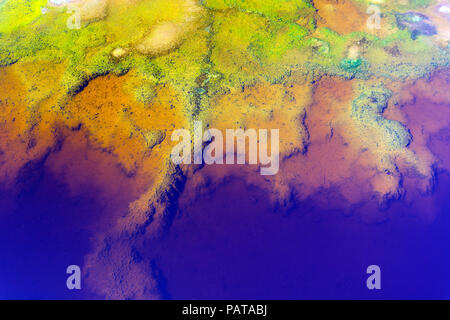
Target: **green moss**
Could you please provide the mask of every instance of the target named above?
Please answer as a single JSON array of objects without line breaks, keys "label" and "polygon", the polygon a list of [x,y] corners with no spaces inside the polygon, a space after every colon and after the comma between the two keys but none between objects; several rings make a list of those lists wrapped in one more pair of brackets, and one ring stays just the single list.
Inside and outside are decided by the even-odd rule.
[{"label": "green moss", "polygon": [[314,53],[323,54],[328,54],[330,51],[330,44],[327,42],[320,39],[314,38],[310,38],[307,43],[308,47],[311,47],[309,48],[313,49]]},{"label": "green moss", "polygon": [[259,15],[241,12],[228,12],[224,13],[216,13],[213,27],[213,31],[211,61],[216,71],[224,76],[224,82],[232,87],[252,84],[261,79],[273,82],[277,81],[298,65],[300,61],[304,60],[302,50],[306,47],[307,39],[309,33],[307,29],[297,24],[283,21],[273,21]]},{"label": "green moss", "polygon": [[411,5],[414,7],[420,7],[422,8],[427,7],[431,4],[435,2],[436,1],[430,0],[410,0],[409,3]]},{"label": "green moss", "polygon": [[[308,31],[303,27],[296,24],[289,24],[285,25],[276,25],[272,26],[273,30],[270,35],[270,37],[258,36],[253,43],[253,51],[259,59],[267,59],[273,62],[280,62],[288,50],[296,48],[301,48],[303,45],[303,39],[308,35]],[[259,50],[255,50],[256,47]]]},{"label": "green moss", "polygon": [[271,19],[278,19],[294,21],[298,20],[302,15],[304,10],[307,9],[314,8],[309,0],[250,0],[246,1],[238,0],[205,0],[203,3],[205,7],[212,9],[217,9],[222,10],[228,8],[235,8],[245,12],[257,13]]},{"label": "green moss", "polygon": [[149,103],[155,98],[156,94],[154,87],[150,84],[147,84],[137,87],[134,94],[137,101],[147,104]]},{"label": "green moss", "polygon": [[[133,41],[142,37],[148,28],[162,19],[174,21],[184,21],[184,9],[179,5],[181,1],[171,2],[160,0],[142,2],[127,11],[127,15],[123,15],[123,8],[115,6],[106,20],[85,24],[79,29],[68,29],[66,23],[68,16],[62,8],[51,8],[44,16],[40,11],[40,7],[45,5],[48,1],[28,1],[18,0],[15,2],[9,1],[0,8],[0,14],[14,20],[25,12],[25,17],[13,25],[9,24],[7,30],[3,27],[3,33],[0,37],[0,65],[6,65],[14,63],[21,59],[41,59],[58,61],[67,60],[67,69],[62,80],[63,87],[70,93],[76,92],[80,89],[92,78],[109,73],[124,74],[133,66],[143,61],[132,55],[119,59],[112,58],[110,52],[118,47],[128,47]],[[158,60],[153,63],[159,67],[163,66],[165,78],[170,78],[179,83],[190,73],[189,69],[195,68],[198,64],[195,59],[200,56],[195,53],[198,47],[191,44],[191,48],[187,51],[185,45],[173,55]],[[172,68],[172,62],[178,67]]]},{"label": "green moss", "polygon": [[256,37],[263,38],[271,35],[267,30],[267,20],[260,16],[243,13],[216,13],[213,27],[212,50],[210,59],[216,71],[225,77],[225,82],[234,87],[240,83],[249,83],[255,80],[256,74],[261,70],[257,59],[250,50],[251,45],[256,50],[261,46],[256,44]]},{"label": "green moss", "polygon": [[421,77],[431,72],[434,68],[448,64],[449,58],[449,52],[439,48],[426,38],[422,39],[412,40],[407,30],[401,30],[383,39],[377,39],[368,49],[364,56],[371,65],[371,72],[376,75],[386,77],[397,80],[408,78],[416,78]]},{"label": "green moss", "polygon": [[33,22],[38,19],[42,15],[41,8],[47,4],[47,0],[5,0],[0,5],[0,33],[9,33],[21,28]]},{"label": "green moss", "polygon": [[[179,48],[162,56],[151,58],[131,52],[119,59],[111,57],[111,52],[116,48],[131,48],[157,21],[183,22],[185,18],[180,0],[167,1],[163,0],[144,1],[124,11],[124,7],[111,7],[105,20],[84,24],[81,29],[69,29],[65,26],[68,15],[61,9],[51,9],[45,14],[41,14],[40,9],[47,1],[6,0],[0,3],[0,42],[0,66],[12,64],[20,60],[65,62],[67,69],[62,79],[62,86],[70,93],[78,92],[91,78],[109,73],[122,74],[134,68],[145,87],[161,83],[170,83],[184,97],[191,113],[213,95],[245,85],[250,85],[262,80],[274,83],[282,82],[284,78],[294,72],[308,73],[317,76],[326,74],[351,78],[388,77],[394,79],[415,78],[430,72],[436,67],[448,65],[448,52],[437,48],[427,39],[411,40],[407,31],[398,31],[382,39],[363,33],[356,32],[342,36],[327,28],[315,28],[315,9],[309,1],[299,0],[205,0],[203,5],[211,10],[203,22],[205,27],[209,18],[212,22],[211,26],[197,31],[189,34]],[[366,44],[357,59],[348,59],[348,48],[363,39]],[[136,94],[146,100],[153,95],[140,88]]]},{"label": "green moss", "polygon": [[78,92],[83,88],[85,87],[89,80],[89,78],[87,74],[83,71],[82,70],[78,70],[75,66],[71,66],[71,67],[67,69],[63,76],[62,81],[62,85],[65,91],[70,94],[74,94]]}]

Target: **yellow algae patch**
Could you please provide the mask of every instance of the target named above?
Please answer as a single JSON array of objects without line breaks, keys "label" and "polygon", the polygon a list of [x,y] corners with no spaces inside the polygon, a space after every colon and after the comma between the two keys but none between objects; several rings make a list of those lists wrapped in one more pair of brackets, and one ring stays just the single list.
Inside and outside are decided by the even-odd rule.
[{"label": "yellow algae patch", "polygon": [[143,39],[136,47],[139,52],[145,54],[155,55],[167,52],[179,45],[181,42],[183,37],[183,33],[182,26],[178,24],[171,22],[164,22],[154,27],[148,36]]},{"label": "yellow algae patch", "polygon": [[85,0],[80,3],[81,16],[81,20],[84,21],[90,21],[100,19],[102,19],[106,16],[107,12],[107,7],[108,1],[106,0]]},{"label": "yellow algae patch", "polygon": [[148,34],[142,40],[137,43],[135,47],[137,51],[143,54],[154,55],[164,54],[179,46],[188,34],[196,30],[199,26],[199,20],[204,10],[194,1],[187,0],[180,4],[183,11],[183,15],[181,21],[174,20],[161,22],[153,26]]},{"label": "yellow algae patch", "polygon": [[108,15],[105,20],[108,42],[121,41],[123,46],[131,46],[139,52],[144,54],[153,55],[164,54],[177,47],[194,31],[199,28],[201,19],[205,15],[206,11],[195,1],[191,0],[175,0],[169,1],[163,0],[142,1],[109,0]]},{"label": "yellow algae patch", "polygon": [[69,10],[76,15],[79,15],[81,21],[86,22],[105,18],[107,13],[108,0],[67,0],[65,1],[49,1],[49,6],[56,7],[68,6]]}]

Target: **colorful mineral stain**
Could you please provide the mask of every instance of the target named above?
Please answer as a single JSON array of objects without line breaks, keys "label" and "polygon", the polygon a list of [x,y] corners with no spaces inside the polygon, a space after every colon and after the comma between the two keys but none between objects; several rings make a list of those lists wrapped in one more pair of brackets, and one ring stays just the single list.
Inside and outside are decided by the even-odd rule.
[{"label": "colorful mineral stain", "polygon": [[[0,0],[0,247],[3,254],[0,266],[0,298],[213,299],[389,298],[450,298],[449,202],[448,197],[450,162],[448,145],[450,116],[449,24],[448,1],[376,1],[380,11],[378,28],[369,28],[367,9],[374,1],[235,0]],[[179,128],[194,132],[196,122],[217,130],[279,129],[279,172],[273,176],[260,176],[258,165],[176,165],[171,161],[172,133]],[[368,291],[365,280],[368,265],[379,264],[385,275],[381,292]],[[66,289],[66,267],[75,264],[82,268],[82,291]],[[69,28],[69,21],[79,21],[79,28]]]}]

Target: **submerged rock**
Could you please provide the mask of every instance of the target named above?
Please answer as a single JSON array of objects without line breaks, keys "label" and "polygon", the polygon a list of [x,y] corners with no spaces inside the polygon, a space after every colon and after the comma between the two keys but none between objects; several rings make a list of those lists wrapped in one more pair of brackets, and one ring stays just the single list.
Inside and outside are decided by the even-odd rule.
[{"label": "submerged rock", "polygon": [[431,36],[437,34],[436,27],[430,23],[430,19],[425,15],[420,13],[414,12],[408,12],[404,13],[396,13],[396,21],[398,28],[402,30],[406,28],[411,32],[411,38],[416,39],[418,35]]},{"label": "submerged rock", "polygon": [[160,130],[150,130],[143,133],[143,136],[147,144],[148,149],[152,149],[157,145],[161,144],[164,140],[166,136],[165,132],[164,132]]},{"label": "submerged rock", "polygon": [[388,105],[388,102],[393,93],[387,89],[382,85],[367,88],[360,96],[353,101],[352,106],[352,118],[358,120],[363,128],[374,128],[377,133],[378,131],[378,144],[385,146],[385,150],[394,150],[404,148],[408,146],[412,140],[412,136],[408,129],[400,122],[388,119],[383,116],[383,114]]},{"label": "submerged rock", "polygon": [[125,56],[129,51],[127,48],[123,48],[119,47],[115,49],[111,52],[111,55],[115,58],[121,58]]}]

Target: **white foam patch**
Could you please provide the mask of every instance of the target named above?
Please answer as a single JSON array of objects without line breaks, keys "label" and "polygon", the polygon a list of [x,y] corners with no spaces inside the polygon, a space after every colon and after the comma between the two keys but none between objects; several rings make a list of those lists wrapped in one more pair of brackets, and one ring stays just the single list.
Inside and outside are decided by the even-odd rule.
[{"label": "white foam patch", "polygon": [[71,2],[71,0],[49,0],[50,4],[56,5],[60,6],[58,5],[62,5],[67,4]]},{"label": "white foam patch", "polygon": [[450,6],[444,5],[439,8],[439,12],[449,14],[450,12]]}]

